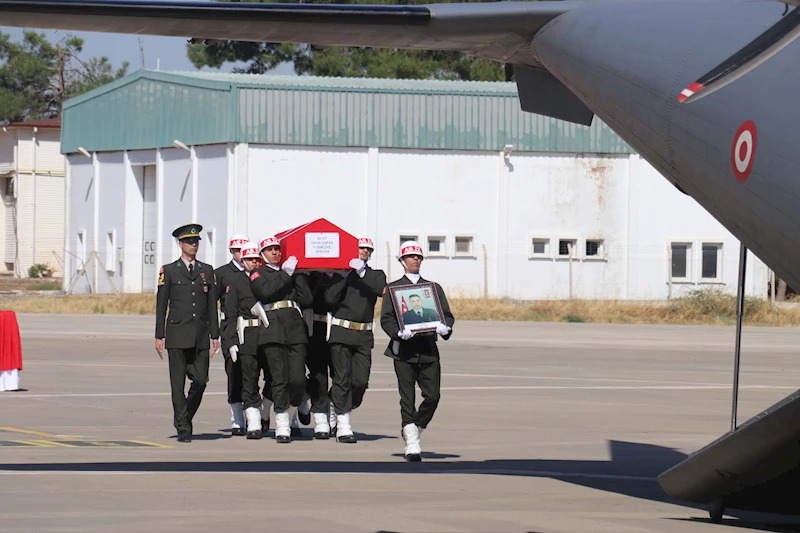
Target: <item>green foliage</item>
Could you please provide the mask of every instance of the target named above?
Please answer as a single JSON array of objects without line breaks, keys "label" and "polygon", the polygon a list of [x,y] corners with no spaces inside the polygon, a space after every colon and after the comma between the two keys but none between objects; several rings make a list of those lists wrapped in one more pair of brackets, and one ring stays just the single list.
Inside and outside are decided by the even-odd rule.
[{"label": "green foliage", "polygon": [[[320,50],[308,45],[220,41],[207,44],[200,42],[187,44],[188,57],[197,68],[206,67],[219,68],[227,62],[244,62],[247,66],[233,70],[239,73],[263,74],[286,62],[293,62],[296,74],[335,77],[358,77],[408,79],[432,79],[478,81],[510,81],[514,78],[510,69],[494,61],[477,59],[460,52],[350,47],[331,47]],[[360,4],[408,4],[414,2],[390,0],[337,0],[337,3]],[[309,0],[305,3],[331,3],[327,0]],[[273,3],[292,3],[296,0],[279,0]],[[426,3],[437,3],[443,0],[434,0]],[[267,0],[244,0],[249,1],[271,1]],[[485,0],[465,0],[469,2]]]},{"label": "green foliage", "polygon": [[28,274],[30,278],[36,278],[41,277],[43,273],[47,272],[48,266],[45,264],[33,264],[28,270]]},{"label": "green foliage", "polygon": [[47,40],[45,34],[33,31],[24,31],[22,42],[12,42],[10,35],[0,32],[0,123],[45,119],[59,116],[65,99],[76,96],[112,81],[127,74],[128,64],[124,63],[120,69],[114,71],[107,57],[95,58],[83,61],[77,55],[82,51],[83,39],[68,35],[55,45]]}]

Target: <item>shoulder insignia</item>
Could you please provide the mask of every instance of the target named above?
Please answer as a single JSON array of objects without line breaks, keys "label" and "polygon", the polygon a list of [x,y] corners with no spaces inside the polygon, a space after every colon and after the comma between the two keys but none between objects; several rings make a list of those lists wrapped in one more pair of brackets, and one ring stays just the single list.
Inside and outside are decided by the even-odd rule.
[{"label": "shoulder insignia", "polygon": [[159,286],[163,286],[165,283],[165,275],[162,267],[162,269],[159,276],[158,283]]},{"label": "shoulder insignia", "polygon": [[179,260],[177,261],[176,262],[176,266],[180,268],[181,264],[181,261]]},{"label": "shoulder insignia", "polygon": [[164,272],[164,266],[161,266],[159,273],[159,274],[163,274]]},{"label": "shoulder insignia", "polygon": [[250,280],[251,282],[261,276],[257,270],[250,275]]},{"label": "shoulder insignia", "polygon": [[201,269],[203,268],[203,264],[201,262],[197,261],[198,268],[202,268]]}]

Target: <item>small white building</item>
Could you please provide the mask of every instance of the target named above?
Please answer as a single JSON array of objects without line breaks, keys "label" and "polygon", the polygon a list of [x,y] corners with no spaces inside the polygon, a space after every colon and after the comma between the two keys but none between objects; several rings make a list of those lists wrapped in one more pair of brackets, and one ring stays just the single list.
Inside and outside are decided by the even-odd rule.
[{"label": "small white building", "polygon": [[28,277],[29,268],[35,264],[44,264],[53,276],[63,275],[65,211],[65,158],[60,151],[61,119],[49,119],[34,122],[14,123],[3,126],[0,135],[0,249],[3,259],[0,265],[0,274],[12,274],[17,277]]},{"label": "small white building", "polygon": [[[377,246],[373,264],[395,279],[402,274],[396,258],[401,241],[413,237],[428,251],[422,275],[440,282],[451,295],[505,297],[523,300],[558,298],[653,300],[707,286],[736,291],[739,242],[694,201],[667,182],[599,120],[589,128],[521,112],[514,84],[426,81],[344,79],[140,71],[66,103],[62,151],[68,155],[68,254],[65,287],[95,249],[103,267],[90,268],[74,283],[74,291],[155,292],[158,268],[180,256],[171,231],[187,222],[204,225],[200,258],[216,267],[230,260],[225,244],[232,233],[244,231],[254,240],[323,216],[351,233],[371,235]],[[750,255],[746,292],[766,298],[769,269]]]}]

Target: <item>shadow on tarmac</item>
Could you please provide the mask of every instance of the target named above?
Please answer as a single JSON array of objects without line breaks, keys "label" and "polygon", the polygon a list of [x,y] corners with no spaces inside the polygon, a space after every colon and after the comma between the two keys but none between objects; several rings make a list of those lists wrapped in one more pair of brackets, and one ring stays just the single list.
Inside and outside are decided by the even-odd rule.
[{"label": "shadow on tarmac", "polygon": [[[257,472],[262,473],[281,472],[321,473],[421,474],[479,474],[553,478],[585,487],[636,498],[672,504],[696,510],[695,516],[673,520],[702,523],[710,523],[705,506],[675,500],[666,495],[656,481],[657,475],[687,458],[685,454],[673,449],[655,445],[617,441],[609,441],[611,461],[591,461],[512,459],[478,461],[452,460],[433,462],[408,463],[401,460],[385,462],[335,461],[212,461],[205,462],[191,461],[0,464],[0,471],[119,472],[167,472],[184,473]],[[721,525],[779,533],[800,532],[800,518],[727,509],[725,515],[736,519],[725,519]],[[423,459],[450,459],[460,457],[449,454],[426,452]],[[220,438],[232,438],[228,435],[208,434]],[[204,440],[199,434],[192,439]]]}]

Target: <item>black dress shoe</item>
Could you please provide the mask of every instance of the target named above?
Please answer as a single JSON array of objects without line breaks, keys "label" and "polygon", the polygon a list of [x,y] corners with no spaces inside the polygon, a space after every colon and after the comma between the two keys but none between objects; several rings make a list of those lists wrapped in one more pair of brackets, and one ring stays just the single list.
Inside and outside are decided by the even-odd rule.
[{"label": "black dress shoe", "polygon": [[338,437],[338,442],[343,443],[356,443],[357,441],[356,437],[353,435],[343,435]]},{"label": "black dress shoe", "polygon": [[315,432],[314,437],[315,439],[320,440],[327,440],[330,438],[330,434],[327,432]]},{"label": "black dress shoe", "polygon": [[420,454],[407,454],[409,455],[405,455],[405,460],[409,462],[421,462],[422,459]]},{"label": "black dress shoe", "polygon": [[232,435],[235,436],[243,436],[247,434],[246,430],[243,428],[232,428]]},{"label": "black dress shoe", "polygon": [[289,436],[278,436],[277,435],[276,440],[278,443],[291,443],[292,441],[291,437]]},{"label": "black dress shoe", "polygon": [[247,439],[256,440],[261,439],[263,436],[262,431],[258,430],[255,430],[247,432]]},{"label": "black dress shoe", "polygon": [[180,431],[177,440],[179,442],[191,442],[191,433],[188,431]]}]

